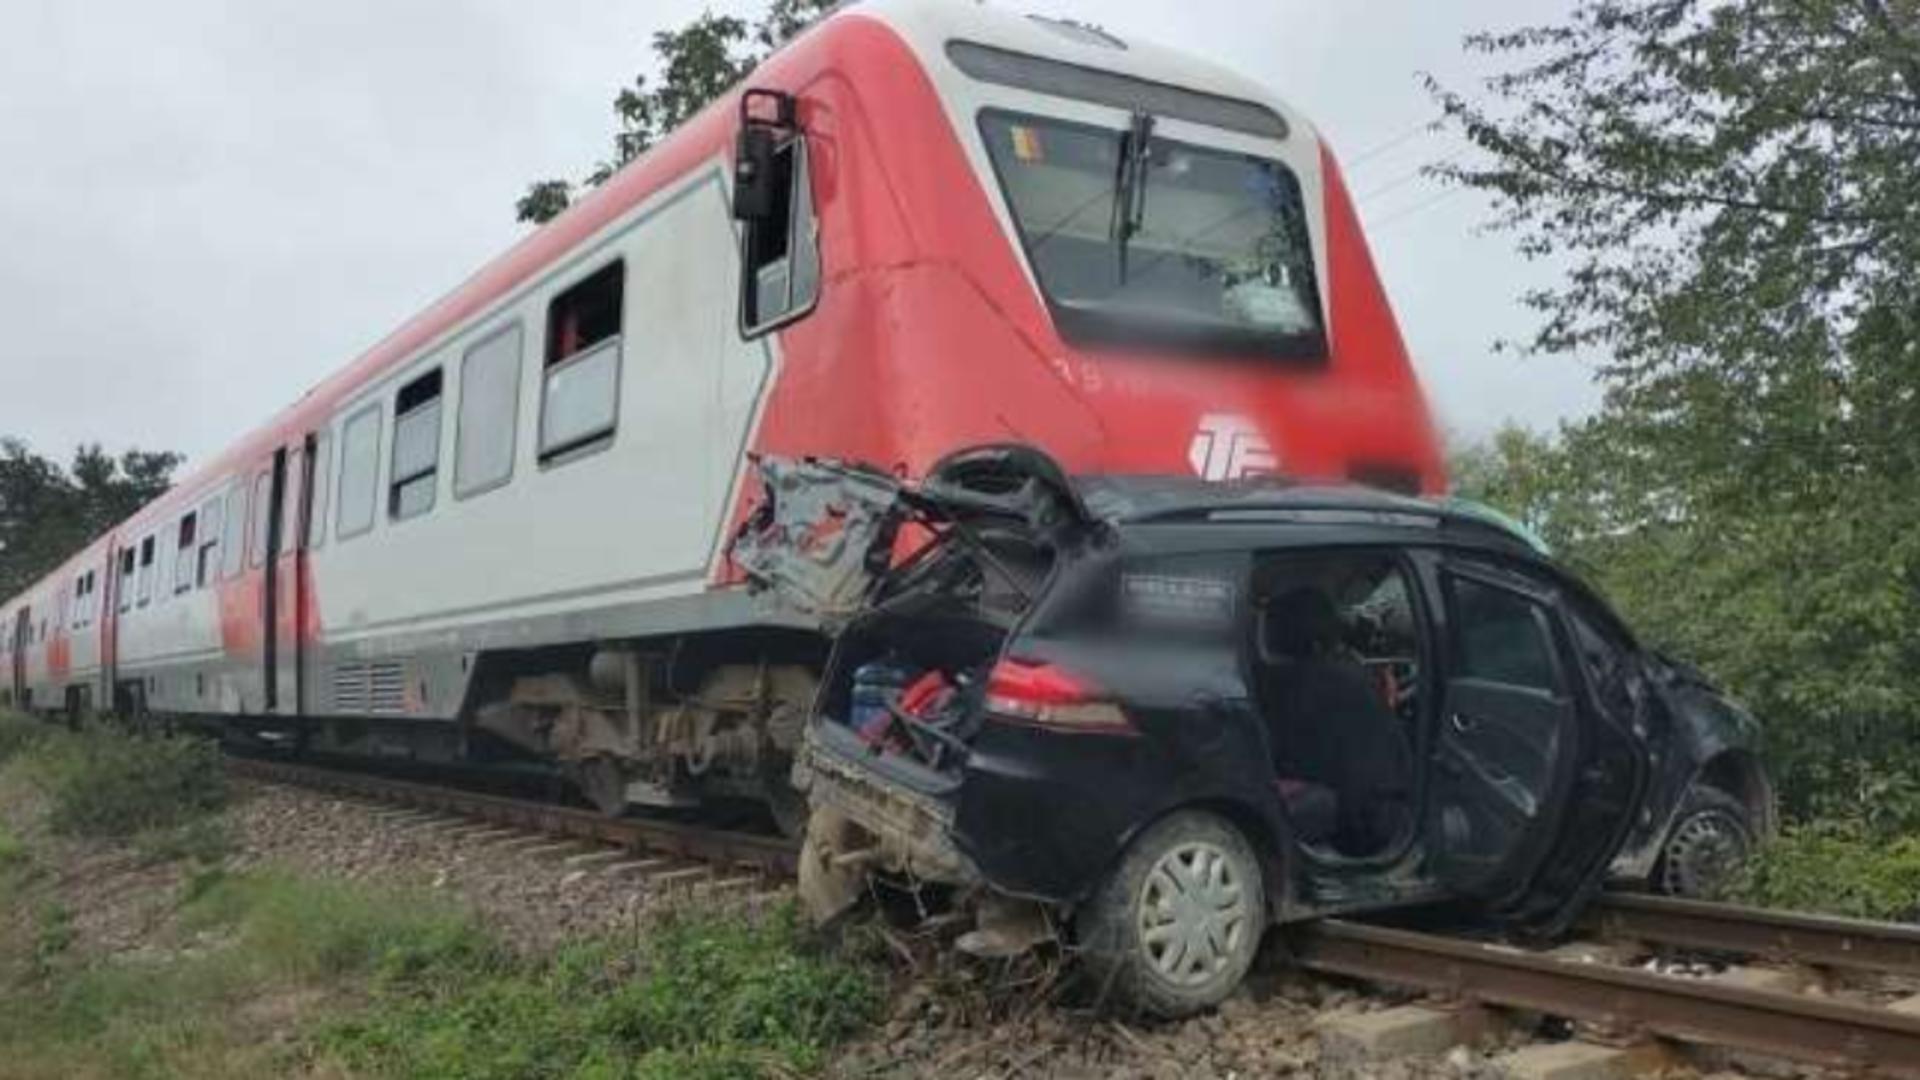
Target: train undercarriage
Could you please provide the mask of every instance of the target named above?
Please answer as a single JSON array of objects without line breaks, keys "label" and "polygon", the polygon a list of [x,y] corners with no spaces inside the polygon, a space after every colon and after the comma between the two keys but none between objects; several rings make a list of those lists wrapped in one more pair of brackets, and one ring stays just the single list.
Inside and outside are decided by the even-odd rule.
[{"label": "train undercarriage", "polygon": [[789,778],[826,656],[826,643],[803,633],[750,631],[482,654],[474,657],[464,705],[453,719],[412,719],[394,716],[278,717],[199,716],[178,718],[232,743],[286,755],[320,754],[508,772],[540,771],[566,783],[590,804],[613,816],[637,809],[690,811],[722,803],[764,807],[781,832],[797,836],[805,827],[806,803]]}]

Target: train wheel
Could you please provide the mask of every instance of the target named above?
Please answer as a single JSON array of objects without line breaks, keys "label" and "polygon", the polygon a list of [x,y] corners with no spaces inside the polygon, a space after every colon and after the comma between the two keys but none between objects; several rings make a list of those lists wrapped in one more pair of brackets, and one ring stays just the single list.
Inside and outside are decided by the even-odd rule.
[{"label": "train wheel", "polygon": [[628,776],[620,764],[608,757],[596,757],[574,766],[569,770],[576,785],[585,797],[600,811],[610,816],[622,816],[627,808]]}]

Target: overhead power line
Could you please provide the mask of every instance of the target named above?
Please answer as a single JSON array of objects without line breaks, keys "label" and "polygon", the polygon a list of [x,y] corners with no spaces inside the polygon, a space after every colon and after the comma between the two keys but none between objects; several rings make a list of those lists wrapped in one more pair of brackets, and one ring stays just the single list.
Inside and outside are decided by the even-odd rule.
[{"label": "overhead power line", "polygon": [[1417,167],[1358,196],[1358,202],[1363,205],[1384,194],[1426,176],[1428,169],[1450,163],[1459,157],[1463,151],[1457,150],[1436,160]]},{"label": "overhead power line", "polygon": [[1455,186],[1440,192],[1433,196],[1404,208],[1368,225],[1366,230],[1370,233],[1377,233],[1393,224],[1424,212],[1468,190],[1465,186]]},{"label": "overhead power line", "polygon": [[1415,137],[1433,130],[1438,122],[1429,120],[1421,122],[1392,137],[1361,152],[1348,159],[1345,164],[1350,170],[1389,151]]}]

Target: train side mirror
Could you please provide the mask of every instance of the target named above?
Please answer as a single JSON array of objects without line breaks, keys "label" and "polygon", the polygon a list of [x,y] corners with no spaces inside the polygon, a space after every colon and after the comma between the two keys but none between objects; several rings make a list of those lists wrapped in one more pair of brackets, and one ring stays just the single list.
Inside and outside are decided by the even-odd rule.
[{"label": "train side mirror", "polygon": [[739,221],[761,221],[772,216],[776,200],[774,159],[777,139],[773,129],[758,124],[743,127],[737,139],[734,170],[733,215]]},{"label": "train side mirror", "polygon": [[740,131],[735,144],[733,214],[737,220],[749,222],[766,220],[774,215],[778,206],[776,155],[784,140],[798,132],[796,100],[792,95],[779,91],[751,88],[743,93],[739,106]]}]

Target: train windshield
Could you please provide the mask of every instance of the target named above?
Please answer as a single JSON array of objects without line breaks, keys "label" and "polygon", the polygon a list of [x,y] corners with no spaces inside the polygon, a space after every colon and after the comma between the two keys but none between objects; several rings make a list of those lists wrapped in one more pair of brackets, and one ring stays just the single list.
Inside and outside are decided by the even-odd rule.
[{"label": "train windshield", "polygon": [[1037,277],[1063,336],[1073,342],[1238,354],[1294,360],[1324,360],[1327,345],[1299,181],[1283,163],[1154,136],[1150,117],[1138,114],[1125,130],[990,109],[979,120],[989,153]]}]

